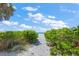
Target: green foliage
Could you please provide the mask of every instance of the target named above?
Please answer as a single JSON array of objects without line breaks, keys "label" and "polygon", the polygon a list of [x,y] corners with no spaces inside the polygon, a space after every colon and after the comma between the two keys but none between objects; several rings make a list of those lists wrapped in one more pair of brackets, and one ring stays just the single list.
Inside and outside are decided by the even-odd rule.
[{"label": "green foliage", "polygon": [[[78,51],[79,48],[79,27],[74,27],[76,28],[68,28],[56,29],[52,29],[44,33],[46,40],[48,43],[53,44],[51,46],[52,48],[50,49],[51,53],[50,51],[51,55],[62,55],[66,56],[71,55],[79,55],[78,53],[79,49]],[[76,48],[77,46],[78,48]]]},{"label": "green foliage", "polygon": [[23,32],[24,36],[24,38],[27,42],[31,43],[35,43],[37,41],[38,33],[32,30],[27,30]]},{"label": "green foliage", "polygon": [[38,33],[32,30],[27,30],[23,31],[12,31],[0,32],[0,50],[7,50],[12,48],[17,45],[22,46],[23,44],[23,46],[28,43],[31,44],[36,42],[38,35]]},{"label": "green foliage", "polygon": [[15,9],[14,9],[12,4],[10,3],[0,3],[0,21],[7,20],[9,20],[10,16],[12,16]]},{"label": "green foliage", "polygon": [[57,51],[56,47],[53,47],[49,50],[51,50],[50,54],[55,56],[56,54],[57,56],[58,49]]},{"label": "green foliage", "polygon": [[72,51],[73,55],[78,56],[79,56],[79,48],[77,46],[76,48],[72,48]]}]

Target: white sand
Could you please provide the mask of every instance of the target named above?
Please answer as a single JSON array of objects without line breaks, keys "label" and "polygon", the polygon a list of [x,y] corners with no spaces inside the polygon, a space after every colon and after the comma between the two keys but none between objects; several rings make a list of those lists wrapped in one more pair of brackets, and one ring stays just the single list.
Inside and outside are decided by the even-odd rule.
[{"label": "white sand", "polygon": [[49,48],[46,44],[46,42],[44,36],[45,35],[39,35],[39,38],[38,38],[41,44],[37,45],[38,46],[34,45],[31,47],[26,51],[22,51],[22,53],[16,52],[9,52],[11,53],[4,52],[0,52],[0,55],[3,56],[49,56],[50,54]]}]

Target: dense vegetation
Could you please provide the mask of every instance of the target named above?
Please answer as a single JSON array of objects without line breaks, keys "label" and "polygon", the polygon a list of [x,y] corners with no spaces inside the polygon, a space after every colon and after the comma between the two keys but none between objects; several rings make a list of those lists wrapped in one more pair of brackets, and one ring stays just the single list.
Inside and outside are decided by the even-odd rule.
[{"label": "dense vegetation", "polygon": [[72,28],[55,29],[52,29],[47,31],[47,32],[44,33],[48,46],[50,46],[50,54],[53,55],[58,55],[67,56],[71,55],[69,56],[74,55],[79,55],[79,26]]},{"label": "dense vegetation", "polygon": [[0,50],[7,50],[12,48],[17,45],[23,45],[23,46],[27,44],[33,44],[37,41],[38,33],[32,30],[27,30],[23,31],[12,31],[0,32]]}]

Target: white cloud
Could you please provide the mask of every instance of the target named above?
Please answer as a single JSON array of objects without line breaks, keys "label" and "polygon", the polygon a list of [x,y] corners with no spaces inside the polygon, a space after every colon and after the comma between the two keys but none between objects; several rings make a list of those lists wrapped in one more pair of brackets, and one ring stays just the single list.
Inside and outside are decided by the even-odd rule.
[{"label": "white cloud", "polygon": [[48,30],[48,29],[41,27],[36,30],[39,32],[44,32]]},{"label": "white cloud", "polygon": [[57,17],[53,16],[48,16],[48,18],[56,19],[55,18]]},{"label": "white cloud", "polygon": [[44,32],[48,30],[48,28],[46,28],[38,26],[34,26],[33,29],[38,32]]},{"label": "white cloud", "polygon": [[37,11],[39,9],[37,8],[36,8],[28,6],[29,7],[23,7],[24,10],[31,11]]},{"label": "white cloud", "polygon": [[34,23],[38,23],[38,21],[31,21]]},{"label": "white cloud", "polygon": [[72,10],[67,8],[64,8],[62,5],[60,8],[60,11],[71,13],[73,13],[73,14],[77,12],[76,10]]},{"label": "white cloud", "polygon": [[74,10],[67,9],[67,12],[75,14],[73,13],[76,13],[76,11]]},{"label": "white cloud", "polygon": [[52,22],[52,20],[48,19],[44,19],[46,20],[42,21],[43,23],[48,24]]},{"label": "white cloud", "polygon": [[47,19],[41,22],[45,23],[47,25],[51,26],[51,28],[57,29],[65,27],[68,27],[66,23],[60,20],[60,21],[55,20],[51,19]]},{"label": "white cloud", "polygon": [[28,25],[22,24],[21,24],[20,27],[26,29],[31,29],[33,27]]},{"label": "white cloud", "polygon": [[[32,14],[32,13],[30,13],[28,14],[29,18],[31,18],[32,20],[35,20],[33,22],[37,23],[38,22],[41,21],[41,23],[45,24],[46,25],[50,26],[51,28],[54,28],[54,29],[59,29],[59,28],[68,27],[67,24],[63,21],[62,20],[57,20],[55,19],[56,17],[55,16],[48,16],[48,17],[46,17],[42,14],[41,13]],[[37,21],[37,22],[36,22]]]},{"label": "white cloud", "polygon": [[40,21],[43,20],[44,16],[40,13],[37,13],[35,14],[30,13],[28,14],[29,18],[33,18],[32,19]]},{"label": "white cloud", "polygon": [[25,24],[19,24],[18,22],[8,21],[2,21],[2,25],[3,24],[7,26],[15,27],[19,29],[31,29],[33,27]]},{"label": "white cloud", "polygon": [[2,21],[2,24],[4,24],[8,26],[14,26],[18,25],[18,22],[6,21]]}]

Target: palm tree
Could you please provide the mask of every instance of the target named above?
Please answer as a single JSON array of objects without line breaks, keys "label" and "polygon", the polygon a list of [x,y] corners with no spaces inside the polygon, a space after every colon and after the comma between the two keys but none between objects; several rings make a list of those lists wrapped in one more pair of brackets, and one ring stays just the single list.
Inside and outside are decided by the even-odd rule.
[{"label": "palm tree", "polygon": [[12,16],[14,11],[14,9],[11,3],[0,3],[0,21],[5,20],[9,20],[10,16]]}]

